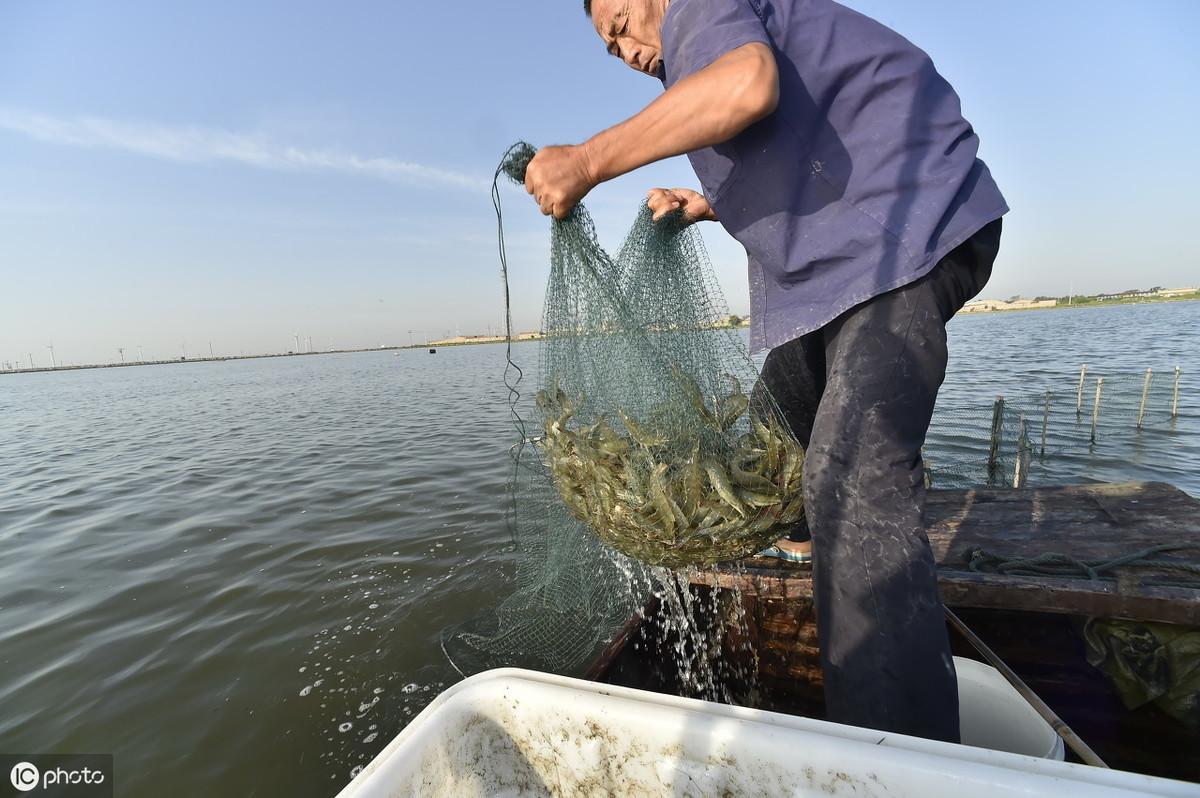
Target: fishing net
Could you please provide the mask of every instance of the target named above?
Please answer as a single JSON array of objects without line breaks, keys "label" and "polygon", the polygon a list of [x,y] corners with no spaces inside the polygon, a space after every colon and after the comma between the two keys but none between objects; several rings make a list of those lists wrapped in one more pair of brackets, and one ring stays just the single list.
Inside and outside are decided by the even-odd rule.
[{"label": "fishing net", "polygon": [[[552,227],[551,268],[544,309],[536,452],[565,507],[612,548],[645,564],[672,567],[706,565],[751,554],[773,541],[800,518],[803,451],[757,382],[757,373],[728,317],[700,237],[676,215],[654,223],[650,209],[643,206],[615,260],[600,247],[590,218],[583,208]],[[524,181],[522,165],[532,148],[520,148],[507,159],[504,170],[514,181]]]},{"label": "fishing net", "polygon": [[[511,361],[509,384],[520,440],[515,448],[508,515],[516,548],[518,591],[501,605],[492,624],[450,637],[454,645],[493,654],[510,663],[514,654],[536,652],[538,664],[558,670],[574,667],[639,607],[661,569],[694,568],[755,553],[786,533],[803,515],[801,484],[804,454],[766,390],[728,313],[699,234],[676,216],[655,223],[644,204],[615,258],[601,249],[591,217],[583,206],[551,224],[550,274],[545,296],[537,387],[521,391],[522,370]],[[534,148],[520,143],[508,151],[497,173],[521,185]],[[506,270],[498,189],[492,190],[501,224],[501,266]]]}]

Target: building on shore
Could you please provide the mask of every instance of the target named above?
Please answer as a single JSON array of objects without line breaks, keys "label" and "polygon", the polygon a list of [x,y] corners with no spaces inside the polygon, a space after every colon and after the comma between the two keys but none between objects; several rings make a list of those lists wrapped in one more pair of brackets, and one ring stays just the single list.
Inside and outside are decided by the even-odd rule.
[{"label": "building on shore", "polygon": [[966,303],[960,312],[968,313],[973,312],[985,312],[1009,310],[1019,310],[1056,307],[1057,303],[1055,299],[1016,299],[1012,300],[973,300]]},{"label": "building on shore", "polygon": [[1156,296],[1168,298],[1200,293],[1200,287],[1191,287],[1189,288],[1159,288],[1155,293]]},{"label": "building on shore", "polygon": [[[506,340],[504,335],[459,335],[449,338],[429,341],[427,346],[448,346],[470,344],[498,343]],[[513,340],[521,341],[532,340],[540,340],[544,335],[539,331],[530,331],[513,334]]]}]

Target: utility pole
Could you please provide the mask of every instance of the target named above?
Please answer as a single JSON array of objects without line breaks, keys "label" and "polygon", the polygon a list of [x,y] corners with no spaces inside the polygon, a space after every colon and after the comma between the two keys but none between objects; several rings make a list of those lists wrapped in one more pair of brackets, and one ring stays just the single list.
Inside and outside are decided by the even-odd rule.
[{"label": "utility pole", "polygon": [[52,342],[48,347],[50,354],[52,363],[52,367],[57,367],[56,359],[54,353],[54,348]]}]

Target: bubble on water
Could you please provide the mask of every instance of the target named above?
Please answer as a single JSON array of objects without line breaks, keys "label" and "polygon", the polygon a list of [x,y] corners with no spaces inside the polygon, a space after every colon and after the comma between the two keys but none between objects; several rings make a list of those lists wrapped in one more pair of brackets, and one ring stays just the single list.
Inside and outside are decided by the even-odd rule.
[{"label": "bubble on water", "polygon": [[341,733],[345,733],[351,729],[353,724],[349,720],[339,725],[338,730]]},{"label": "bubble on water", "polygon": [[382,693],[384,692],[383,688],[379,687],[375,687],[372,692],[377,695]]},{"label": "bubble on water", "polygon": [[368,608],[373,610],[378,608],[380,604],[376,603],[371,603]]},{"label": "bubble on water", "polygon": [[308,666],[303,666],[298,669],[299,674],[300,673],[304,673],[306,671],[307,667]]},{"label": "bubble on water", "polygon": [[352,779],[357,777],[363,770],[365,766],[359,765],[350,770],[350,778]]},{"label": "bubble on water", "polygon": [[418,684],[412,683],[408,683],[401,688],[403,693],[408,694],[415,693],[419,688]]},{"label": "bubble on water", "polygon": [[343,631],[349,631],[352,629],[352,625],[347,625],[343,627]]},{"label": "bubble on water", "polygon": [[319,687],[324,681],[323,677],[322,679],[319,679],[314,682],[313,687]]},{"label": "bubble on water", "polygon": [[378,732],[372,732],[365,737],[362,741],[364,743],[370,743],[374,741],[378,736]]},{"label": "bubble on water", "polygon": [[309,695],[313,689],[313,685],[308,685],[301,689],[299,696],[303,697]]}]

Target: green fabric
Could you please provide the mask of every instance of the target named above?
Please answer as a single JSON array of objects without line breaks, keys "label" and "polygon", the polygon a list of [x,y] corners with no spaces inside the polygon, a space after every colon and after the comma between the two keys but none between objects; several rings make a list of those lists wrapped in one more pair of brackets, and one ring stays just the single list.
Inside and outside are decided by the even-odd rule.
[{"label": "green fabric", "polygon": [[1084,635],[1088,648],[1088,662],[1107,674],[1127,708],[1135,709],[1151,702],[1173,717],[1194,728],[1200,728],[1200,629],[1178,625],[1106,619],[1091,619],[1084,625]]}]

